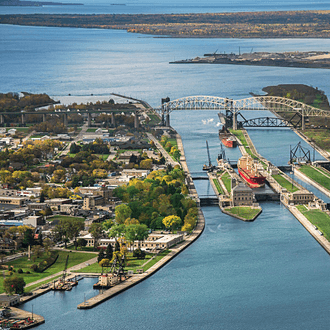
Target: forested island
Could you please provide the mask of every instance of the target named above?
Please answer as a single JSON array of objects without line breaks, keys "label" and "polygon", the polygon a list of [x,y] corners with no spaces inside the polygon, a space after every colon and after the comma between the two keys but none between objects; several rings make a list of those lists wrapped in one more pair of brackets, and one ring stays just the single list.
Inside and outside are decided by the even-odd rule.
[{"label": "forested island", "polygon": [[330,11],[277,11],[275,12],[246,12],[228,13],[184,14],[136,14],[138,15],[122,14],[83,15],[77,14],[40,14],[18,15],[0,15],[0,24],[28,25],[37,26],[67,27],[86,28],[119,29],[127,30],[128,32],[150,34],[171,37],[182,37],[251,38],[330,38]]}]

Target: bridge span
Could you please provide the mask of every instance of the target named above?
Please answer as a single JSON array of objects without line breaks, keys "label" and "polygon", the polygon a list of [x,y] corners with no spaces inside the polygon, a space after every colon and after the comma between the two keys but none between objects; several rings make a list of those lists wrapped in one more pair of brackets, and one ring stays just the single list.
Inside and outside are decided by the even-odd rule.
[{"label": "bridge span", "polygon": [[276,96],[263,96],[251,97],[238,100],[213,96],[188,96],[171,101],[168,97],[162,99],[162,104],[159,110],[162,117],[162,123],[167,126],[170,126],[170,114],[172,111],[185,110],[205,110],[230,111],[233,116],[233,129],[237,129],[238,124],[237,120],[237,116],[240,111],[262,111],[266,110],[273,111],[289,112],[298,114],[301,118],[301,123],[302,129],[305,129],[305,121],[306,117],[315,116],[320,116],[330,118],[330,112],[313,107],[298,101]]}]

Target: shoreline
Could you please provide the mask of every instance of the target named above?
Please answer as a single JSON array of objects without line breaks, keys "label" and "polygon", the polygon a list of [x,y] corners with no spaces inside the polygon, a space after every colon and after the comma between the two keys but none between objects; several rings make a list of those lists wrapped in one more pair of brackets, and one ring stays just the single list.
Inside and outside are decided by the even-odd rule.
[{"label": "shoreline", "polygon": [[[191,234],[180,243],[172,248],[170,248],[171,252],[142,274],[135,274],[123,282],[81,303],[76,307],[79,309],[90,309],[102,303],[107,300],[112,298],[145,280],[154,274],[158,271],[179,254],[187,248],[198,239],[203,232],[205,227],[205,220],[204,215],[198,203],[197,202],[198,214],[197,223]],[[181,153],[180,165],[184,169],[188,183],[188,189],[191,197],[199,201],[198,195],[192,180],[190,174],[186,161],[181,137],[177,132],[176,136],[178,148]],[[161,148],[161,152],[166,156],[171,158],[165,150]]]}]

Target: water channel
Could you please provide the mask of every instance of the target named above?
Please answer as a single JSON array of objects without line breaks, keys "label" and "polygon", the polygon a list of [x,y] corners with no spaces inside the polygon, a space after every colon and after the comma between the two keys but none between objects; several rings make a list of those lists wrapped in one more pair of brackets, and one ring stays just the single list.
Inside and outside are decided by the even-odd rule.
[{"label": "water channel", "polygon": [[[329,256],[290,213],[280,203],[261,203],[263,211],[254,223],[245,223],[221,213],[218,207],[203,207],[206,221],[205,231],[195,243],[149,279],[91,310],[77,310],[77,305],[96,293],[92,289],[93,279],[84,279],[71,292],[46,294],[25,304],[23,308],[46,317],[46,323],[37,329],[147,329],[166,329],[283,330],[328,329],[330,320],[329,305]],[[249,92],[260,93],[264,86],[288,83],[301,83],[318,87],[330,95],[328,70],[291,68],[196,65],[168,65],[170,61],[200,56],[207,52],[238,52],[239,46],[242,52],[259,51],[304,51],[325,50],[330,47],[329,39],[244,39],[180,39],[160,38],[117,31],[93,29],[52,28],[0,25],[1,92],[20,91],[43,93],[79,102],[79,96],[88,102],[90,97],[109,99],[111,91],[145,100],[153,106],[159,106],[161,97],[169,96],[172,100],[189,95],[212,95],[237,99],[249,97]],[[209,142],[212,159],[216,159],[219,149],[217,112],[212,111],[195,112],[179,111],[172,114],[171,122],[182,137],[190,171],[199,172],[207,159],[205,140]],[[300,140],[291,130],[248,130],[259,153],[277,165],[287,164],[290,148]],[[127,1],[127,6],[104,8],[105,2],[98,4],[91,0],[86,6],[77,8],[84,13],[103,12],[194,12],[208,9],[199,2],[184,0],[163,5],[161,1],[149,0],[142,4],[132,0]],[[282,9],[320,9],[329,8],[326,1],[278,1],[273,3],[256,0],[246,1],[237,0],[231,2],[213,1],[208,8],[210,12],[223,11]],[[75,7],[20,8],[4,7],[2,13],[61,12],[77,12]],[[199,194],[206,194],[213,191],[206,180],[196,183]],[[230,161],[240,157],[238,149],[226,150]]]},{"label": "water channel", "polygon": [[[327,329],[329,310],[328,304],[329,290],[328,276],[330,269],[329,256],[290,213],[280,204],[276,202],[261,203],[264,212],[252,223],[246,223],[222,214],[217,206],[203,208],[206,220],[205,231],[195,243],[149,279],[114,298],[98,306],[92,310],[77,310],[76,306],[83,301],[85,293],[87,297],[92,295],[91,288],[93,280],[85,278],[73,291],[62,294],[49,293],[22,306],[26,310],[31,310],[33,304],[34,312],[45,317],[46,323],[37,328],[44,329],[105,329],[114,328],[129,329],[133,328],[144,329],[272,329]],[[191,171],[199,172],[206,159],[205,140],[209,141],[212,158],[216,157],[219,146],[216,123],[216,111],[187,113],[189,120],[182,120],[183,113],[172,113],[172,123],[182,136],[188,162]],[[269,149],[265,148],[263,156],[272,156],[265,152],[275,147],[279,140],[263,134],[263,145],[268,145]],[[197,187],[199,194],[205,194],[211,190],[207,181],[199,181]],[[296,134],[286,129],[285,136],[291,138],[285,143],[282,139],[283,148],[288,148],[291,140],[296,138]],[[227,150],[229,158],[235,159],[240,156],[238,149]],[[205,118],[210,119],[204,124]]]}]

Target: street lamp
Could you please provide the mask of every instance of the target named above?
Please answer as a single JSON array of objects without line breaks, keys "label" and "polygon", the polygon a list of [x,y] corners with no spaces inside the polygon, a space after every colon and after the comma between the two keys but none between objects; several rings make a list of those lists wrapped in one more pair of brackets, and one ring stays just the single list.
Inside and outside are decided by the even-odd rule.
[{"label": "street lamp", "polygon": [[33,320],[33,303],[32,305],[32,322]]}]

